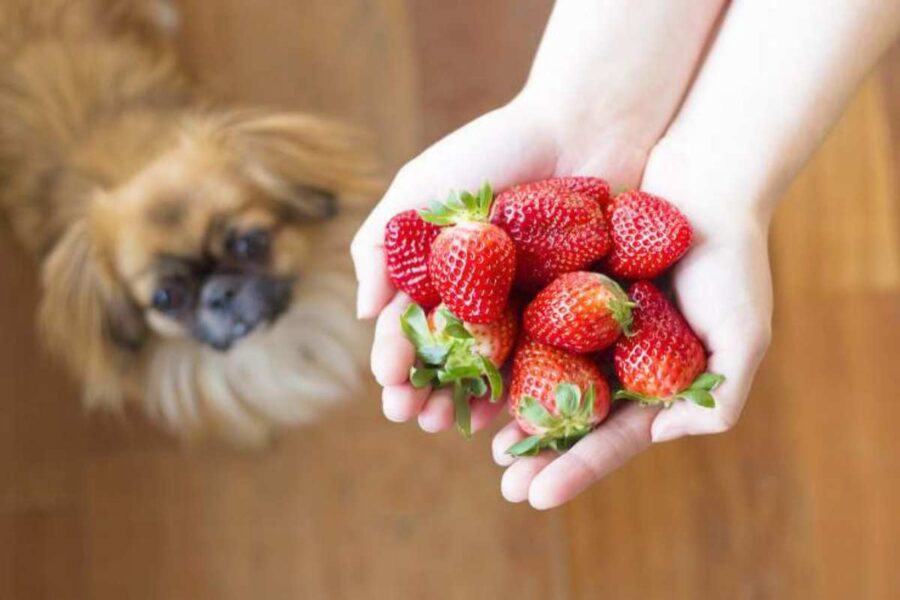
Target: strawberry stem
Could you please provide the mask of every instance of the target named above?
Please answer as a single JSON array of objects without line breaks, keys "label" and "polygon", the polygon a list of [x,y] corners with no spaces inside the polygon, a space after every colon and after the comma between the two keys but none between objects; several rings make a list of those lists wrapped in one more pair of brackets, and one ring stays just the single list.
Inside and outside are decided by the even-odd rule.
[{"label": "strawberry stem", "polygon": [[519,403],[519,415],[530,423],[543,430],[543,432],[525,439],[507,449],[506,453],[516,456],[532,456],[548,448],[562,453],[570,448],[594,428],[592,421],[593,411],[596,395],[593,384],[589,385],[586,393],[582,394],[581,389],[572,383],[560,383],[554,390],[555,414],[551,414],[539,401],[529,396],[524,396]]},{"label": "strawberry stem", "polygon": [[432,317],[434,322],[439,324],[439,330],[433,330],[423,308],[416,304],[410,304],[401,317],[401,329],[416,349],[418,364],[410,369],[409,384],[418,389],[430,386],[437,388],[452,386],[456,426],[467,439],[471,434],[469,397],[484,397],[490,390],[490,402],[497,402],[503,394],[503,379],[497,367],[491,361],[474,350],[475,340],[462,321],[445,308],[439,308],[437,314]]},{"label": "strawberry stem", "polygon": [[428,208],[420,210],[419,214],[423,220],[441,226],[454,225],[463,222],[484,222],[488,220],[493,199],[493,192],[489,183],[485,182],[479,191],[474,195],[466,191],[459,192],[455,191],[451,192],[445,201],[430,201]]},{"label": "strawberry stem", "polygon": [[624,335],[630,337],[634,335],[632,327],[633,321],[633,309],[637,307],[637,304],[631,300],[621,286],[614,280],[604,275],[600,275],[603,286],[614,296],[607,302],[607,306],[613,318],[619,325]]},{"label": "strawberry stem", "polygon": [[453,382],[453,400],[456,426],[459,432],[467,439],[471,437],[471,414],[469,402],[469,389],[462,380],[457,380]]}]

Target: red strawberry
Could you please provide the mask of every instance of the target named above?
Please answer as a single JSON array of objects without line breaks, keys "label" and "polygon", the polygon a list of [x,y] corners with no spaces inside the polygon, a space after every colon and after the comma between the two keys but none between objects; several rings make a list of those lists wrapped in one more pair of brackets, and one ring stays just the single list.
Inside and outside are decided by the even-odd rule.
[{"label": "red strawberry", "polygon": [[607,181],[601,178],[586,176],[567,176],[565,177],[554,177],[525,184],[516,187],[522,188],[526,187],[533,188],[547,188],[562,189],[586,195],[598,203],[604,210],[611,200],[610,187]]},{"label": "red strawberry", "polygon": [[431,385],[438,387],[452,385],[454,390],[454,399],[457,427],[467,438],[471,433],[469,402],[471,396],[482,397],[490,387],[492,402],[498,401],[503,391],[503,383],[499,371],[515,343],[518,330],[518,315],[514,306],[509,306],[498,320],[490,324],[473,324],[461,322],[445,305],[440,305],[426,316],[424,310],[416,304],[411,304],[401,318],[401,326],[406,336],[415,346],[419,365],[410,370],[410,382],[416,389]]},{"label": "red strawberry", "polygon": [[607,181],[601,178],[586,176],[571,176],[567,177],[552,178],[546,181],[554,183],[571,191],[587,195],[600,204],[601,208],[605,209],[611,200],[610,187]]},{"label": "red strawberry", "polygon": [[491,221],[505,230],[515,242],[517,257],[515,284],[526,290],[535,290],[547,284],[561,274],[582,269],[606,255],[610,249],[610,239],[601,205],[588,193],[575,191],[571,188],[588,189],[592,187],[604,187],[608,198],[608,187],[603,180],[588,178],[566,178],[540,181],[510,188],[498,195],[492,215]]},{"label": "red strawberry", "polygon": [[[498,320],[488,324],[479,324],[462,322],[463,327],[473,338],[472,352],[486,358],[499,368],[503,365],[510,354],[515,344],[519,327],[518,314],[515,308],[511,303]],[[446,331],[447,327],[455,318],[445,305],[441,305],[428,313],[428,323],[432,330],[436,332]],[[448,322],[448,314],[451,319]]]},{"label": "red strawberry", "polygon": [[598,352],[612,345],[622,333],[630,334],[632,303],[618,284],[610,278],[598,273],[579,271],[562,275],[541,291],[527,307],[524,314],[524,328],[531,339],[574,353]]},{"label": "red strawberry", "polygon": [[431,253],[431,244],[440,232],[440,227],[423,220],[415,210],[407,210],[396,215],[389,221],[385,229],[384,244],[388,274],[396,287],[410,296],[413,301],[430,309],[440,303],[440,297],[432,282],[428,269],[428,263]]},{"label": "red strawberry", "polygon": [[510,447],[507,452],[514,455],[533,455],[547,447],[564,451],[589,432],[607,417],[610,405],[609,387],[598,366],[587,357],[572,354],[526,338],[516,350],[512,370],[509,398],[511,411],[521,429],[532,436]]},{"label": "red strawberry", "polygon": [[642,281],[632,285],[629,296],[638,304],[634,311],[634,336],[621,338],[615,346],[614,361],[617,374],[624,388],[614,394],[617,399],[633,399],[645,404],[670,404],[677,399],[687,399],[701,406],[712,408],[716,405],[711,391],[724,380],[723,376],[706,372],[706,352],[689,325],[678,311],[651,282]]},{"label": "red strawberry", "polygon": [[477,197],[467,192],[455,194],[444,204],[433,202],[428,210],[420,212],[422,218],[431,223],[446,226],[432,243],[429,267],[433,282],[442,300],[454,314],[465,321],[473,323],[489,323],[498,319],[506,307],[515,271],[516,256],[514,244],[505,231],[487,222],[493,197],[490,185],[484,184]]},{"label": "red strawberry", "polygon": [[608,271],[613,276],[631,279],[648,279],[658,276],[680,259],[689,249],[692,238],[692,229],[686,217],[674,206],[662,198],[640,191],[632,191],[618,195],[609,206],[608,215],[613,245],[606,262]]}]

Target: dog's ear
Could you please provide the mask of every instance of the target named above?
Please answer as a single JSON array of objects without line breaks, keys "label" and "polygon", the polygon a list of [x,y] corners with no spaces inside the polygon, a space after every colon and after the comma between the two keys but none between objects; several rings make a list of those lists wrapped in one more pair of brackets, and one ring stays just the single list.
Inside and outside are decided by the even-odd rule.
[{"label": "dog's ear", "polygon": [[40,309],[40,326],[49,348],[60,355],[84,382],[89,404],[119,404],[123,393],[123,375],[146,337],[146,327],[142,314],[102,260],[92,239],[87,222],[81,220],[72,224],[45,259],[42,268],[43,294]]},{"label": "dog's ear", "polygon": [[315,116],[293,113],[276,113],[264,111],[237,111],[209,119],[206,124],[222,140],[234,157],[236,168],[243,170],[251,181],[285,206],[293,215],[302,220],[322,220],[336,216],[342,205],[373,195],[381,184],[376,177],[368,141],[358,132],[344,125]]}]

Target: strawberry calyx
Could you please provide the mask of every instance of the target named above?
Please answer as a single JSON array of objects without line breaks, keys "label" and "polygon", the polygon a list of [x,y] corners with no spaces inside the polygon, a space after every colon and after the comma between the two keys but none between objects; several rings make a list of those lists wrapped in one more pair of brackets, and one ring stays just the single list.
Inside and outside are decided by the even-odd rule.
[{"label": "strawberry calyx", "polygon": [[607,306],[613,319],[619,324],[623,334],[627,337],[634,336],[633,326],[633,311],[638,305],[629,298],[627,294],[617,282],[607,276],[600,274],[599,276],[604,285],[614,297],[607,302]]},{"label": "strawberry calyx", "polygon": [[570,448],[594,428],[595,424],[593,417],[594,405],[596,394],[593,384],[589,385],[587,391],[583,394],[578,386],[571,383],[561,383],[554,388],[555,414],[550,413],[538,400],[530,396],[521,397],[518,409],[519,416],[536,426],[542,428],[542,433],[530,436],[511,446],[506,452],[514,456],[532,456],[548,448],[561,452]]},{"label": "strawberry calyx", "polygon": [[445,307],[436,309],[435,330],[430,326],[424,309],[417,304],[411,304],[401,316],[401,327],[404,334],[414,345],[419,364],[411,368],[409,378],[411,385],[418,389],[430,386],[437,388],[452,386],[456,426],[465,437],[471,436],[469,397],[481,397],[490,392],[490,402],[497,402],[503,393],[503,380],[498,368],[491,360],[475,351],[475,338],[466,328],[463,322]]},{"label": "strawberry calyx", "polygon": [[485,182],[479,191],[474,195],[466,191],[459,192],[455,191],[451,192],[447,200],[443,202],[437,201],[431,201],[428,208],[419,210],[419,214],[423,220],[441,226],[446,226],[466,222],[484,222],[488,221],[493,198],[493,192],[489,183]]},{"label": "strawberry calyx", "polygon": [[686,400],[705,408],[715,408],[716,402],[712,391],[725,381],[725,376],[709,372],[705,372],[698,376],[689,387],[667,398],[660,398],[622,389],[616,391],[613,396],[613,400],[633,400],[638,402],[643,406],[661,405],[667,409],[675,400]]}]

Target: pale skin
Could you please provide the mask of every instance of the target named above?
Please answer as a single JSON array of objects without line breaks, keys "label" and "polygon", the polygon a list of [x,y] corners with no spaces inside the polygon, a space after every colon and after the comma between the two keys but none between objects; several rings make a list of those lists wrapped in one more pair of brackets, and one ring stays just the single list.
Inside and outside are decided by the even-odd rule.
[{"label": "pale skin", "polygon": [[[423,429],[434,432],[451,428],[453,420],[449,391],[414,390],[406,381],[414,359],[413,348],[400,332],[399,317],[410,299],[393,288],[385,272],[382,243],[384,225],[394,214],[444,196],[450,189],[474,189],[487,180],[497,189],[555,175],[593,175],[607,178],[614,188],[638,187],[669,199],[687,215],[695,229],[695,245],[674,271],[673,284],[680,308],[709,351],[709,370],[725,375],[726,382],[716,390],[717,407],[711,410],[680,402],[665,411],[626,404],[566,453],[514,459],[504,451],[524,436],[512,422],[499,431],[493,441],[494,460],[505,468],[500,489],[507,500],[545,509],[565,503],[651,445],[683,436],[724,432],[737,422],[770,337],[772,294],[766,243],[770,219],[780,196],[819,143],[864,75],[900,31],[900,1],[738,0],[727,4],[719,0],[558,0],[524,91],[507,105],[477,119],[432,146],[401,169],[386,194],[358,232],[351,248],[358,278],[358,317],[377,319],[371,366],[375,378],[383,387],[383,411],[390,421],[416,420]],[[503,406],[473,401],[473,430],[484,428]]]}]

